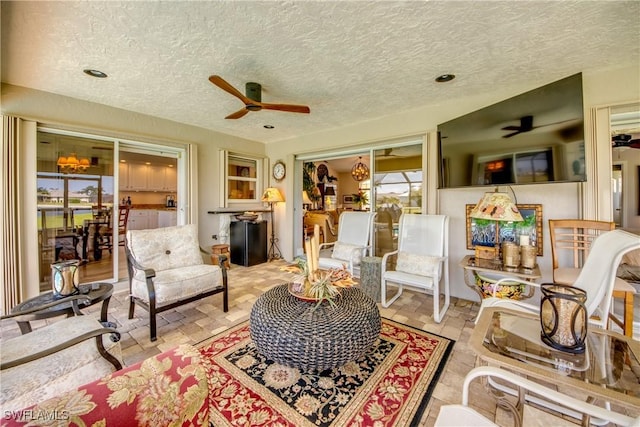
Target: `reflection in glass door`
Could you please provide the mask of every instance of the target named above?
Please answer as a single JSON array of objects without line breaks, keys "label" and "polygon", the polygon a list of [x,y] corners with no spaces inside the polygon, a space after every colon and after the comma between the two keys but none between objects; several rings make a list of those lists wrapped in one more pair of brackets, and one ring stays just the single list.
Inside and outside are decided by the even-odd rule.
[{"label": "reflection in glass door", "polygon": [[375,256],[382,256],[386,253],[397,249],[398,221],[402,213],[421,213],[422,199],[422,143],[375,150],[373,156],[374,161],[373,192],[374,202],[372,206],[376,214],[374,221],[374,232],[373,239]]},{"label": "reflection in glass door", "polygon": [[114,196],[114,151],[112,142],[96,140],[82,137],[38,131],[37,152],[37,182],[38,236],[40,291],[51,290],[51,263],[69,260],[77,260],[83,267],[79,269],[80,283],[110,279],[113,275],[113,256],[100,249],[102,236],[109,225]]}]

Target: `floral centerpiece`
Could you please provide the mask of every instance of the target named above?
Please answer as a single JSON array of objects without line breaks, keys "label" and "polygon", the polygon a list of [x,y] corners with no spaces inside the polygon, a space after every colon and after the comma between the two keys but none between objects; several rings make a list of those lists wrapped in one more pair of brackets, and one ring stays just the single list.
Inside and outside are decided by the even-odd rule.
[{"label": "floral centerpiece", "polygon": [[351,275],[345,266],[339,269],[319,270],[318,269],[312,270],[307,260],[298,257],[293,264],[283,267],[282,270],[295,274],[289,288],[291,293],[299,298],[319,302],[326,301],[333,306],[335,306],[334,298],[340,294],[340,290],[344,288],[350,287],[356,284]]}]

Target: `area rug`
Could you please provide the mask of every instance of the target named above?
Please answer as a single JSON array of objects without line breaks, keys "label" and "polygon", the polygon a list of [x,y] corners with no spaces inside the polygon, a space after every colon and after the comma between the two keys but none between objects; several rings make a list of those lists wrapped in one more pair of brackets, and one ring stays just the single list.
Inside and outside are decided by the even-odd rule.
[{"label": "area rug", "polygon": [[210,423],[214,426],[361,426],[417,426],[454,344],[452,340],[383,318],[380,338],[366,355],[339,368],[323,371],[290,368],[268,360],[258,353],[251,340],[248,320],[198,345],[207,369],[210,392]]}]

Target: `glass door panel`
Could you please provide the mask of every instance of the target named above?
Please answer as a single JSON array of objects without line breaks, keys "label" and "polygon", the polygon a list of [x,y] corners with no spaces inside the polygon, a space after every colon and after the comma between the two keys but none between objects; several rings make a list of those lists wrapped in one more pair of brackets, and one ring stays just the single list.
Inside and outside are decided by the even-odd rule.
[{"label": "glass door panel", "polygon": [[422,199],[422,143],[404,146],[374,150],[373,157],[374,166],[373,185],[373,200],[372,207],[376,214],[374,218],[373,245],[375,256],[382,256],[386,253],[397,249],[398,221],[402,213],[421,213]]},{"label": "glass door panel", "polygon": [[101,235],[109,226],[108,222],[96,223],[96,217],[100,214],[103,218],[112,210],[114,194],[113,143],[81,137],[39,131],[37,151],[37,193],[40,287],[41,291],[51,290],[50,275],[51,263],[69,260],[76,260],[83,266],[79,270],[79,279],[81,283],[113,278],[112,256],[103,257],[99,247]]}]

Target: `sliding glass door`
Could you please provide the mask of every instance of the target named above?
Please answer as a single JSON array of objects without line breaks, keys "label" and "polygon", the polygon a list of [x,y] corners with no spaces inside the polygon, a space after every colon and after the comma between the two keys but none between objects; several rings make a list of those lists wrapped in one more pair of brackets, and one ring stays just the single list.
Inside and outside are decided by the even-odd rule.
[{"label": "sliding glass door", "polygon": [[[37,137],[37,158],[38,262],[41,291],[51,290],[51,263],[76,259],[82,266],[102,258],[97,246],[100,242],[100,233],[109,227],[108,223],[94,223],[98,211],[105,215],[112,210],[114,198],[114,142],[62,134],[39,131]],[[102,269],[89,271],[85,268],[80,268],[80,282],[103,280],[112,278],[112,256],[104,259]]]},{"label": "sliding glass door", "polygon": [[422,162],[422,143],[373,150],[373,156],[374,172],[372,178],[372,193],[374,202],[371,207],[376,214],[374,221],[373,242],[374,256],[380,256],[397,249],[398,223],[401,214],[422,213],[422,187],[423,183]]}]

